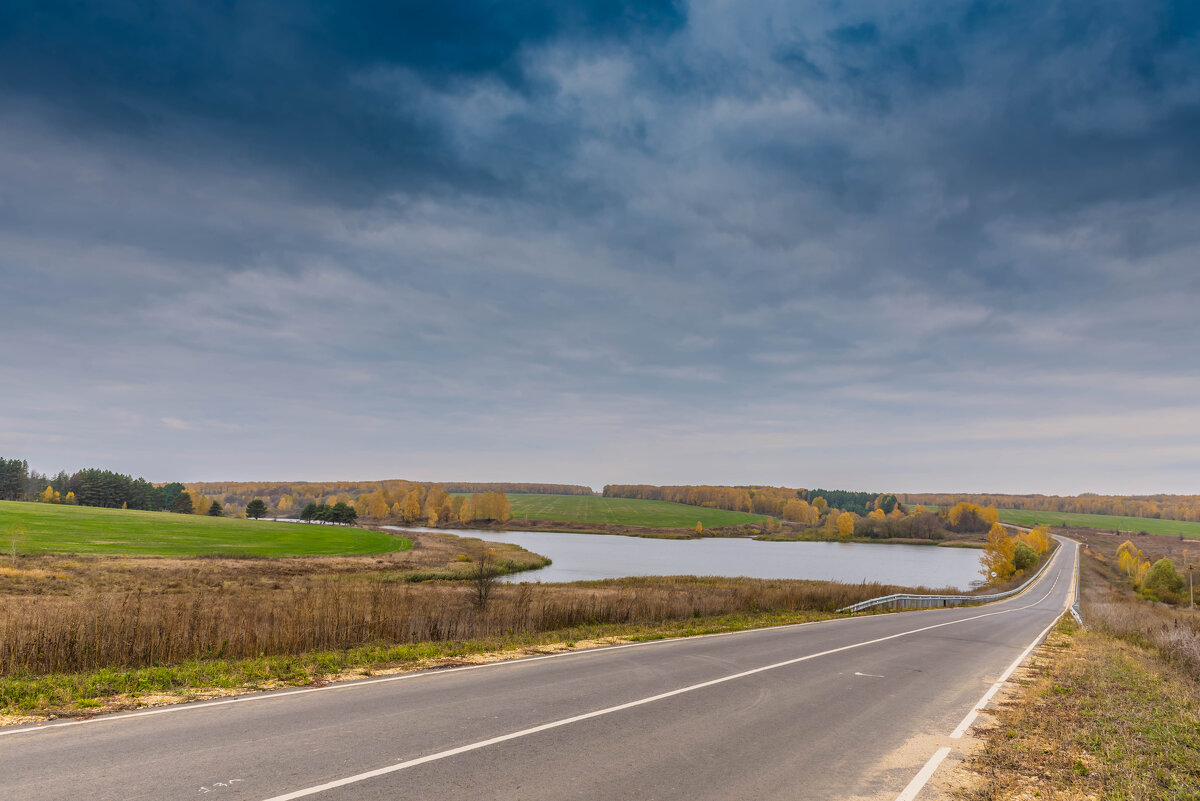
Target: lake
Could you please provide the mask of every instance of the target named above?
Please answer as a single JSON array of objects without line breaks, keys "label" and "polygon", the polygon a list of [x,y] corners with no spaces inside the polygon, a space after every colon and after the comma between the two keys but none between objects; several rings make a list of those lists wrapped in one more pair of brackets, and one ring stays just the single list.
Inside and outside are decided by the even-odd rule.
[{"label": "lake", "polygon": [[877,582],[909,586],[968,589],[979,577],[981,550],[897,544],[818,542],[767,542],[736,538],[711,538],[692,540],[673,540],[573,533],[476,530],[446,530],[409,528],[416,531],[437,531],[501,542],[509,542],[550,558],[554,563],[547,568],[505,576],[504,581],[564,582],[650,575],[699,575],[740,576],[768,579],[810,579],[849,582]]}]

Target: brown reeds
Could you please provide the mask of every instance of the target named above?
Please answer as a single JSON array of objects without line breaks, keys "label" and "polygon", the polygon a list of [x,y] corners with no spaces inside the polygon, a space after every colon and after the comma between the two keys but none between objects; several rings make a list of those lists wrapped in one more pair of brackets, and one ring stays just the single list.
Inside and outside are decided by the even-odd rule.
[{"label": "brown reeds", "polygon": [[200,583],[168,593],[137,589],[115,592],[91,591],[70,596],[0,597],[0,675],[75,672],[112,667],[130,668],[172,664],[196,658],[238,658],[292,654],[365,645],[453,641],[554,630],[594,623],[649,623],[743,612],[812,610],[831,611],[854,602],[902,589],[878,584],[841,584],[817,582],[663,578],[623,580],[580,585],[508,585],[497,587],[483,610],[473,600],[473,589],[461,583],[421,584],[330,579],[276,588],[216,587]]}]

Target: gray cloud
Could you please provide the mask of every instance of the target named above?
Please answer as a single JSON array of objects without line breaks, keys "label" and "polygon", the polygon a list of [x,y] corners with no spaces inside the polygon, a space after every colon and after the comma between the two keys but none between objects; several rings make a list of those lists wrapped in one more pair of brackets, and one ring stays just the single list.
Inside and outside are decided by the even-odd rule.
[{"label": "gray cloud", "polygon": [[427,18],[357,6],[337,13],[260,2],[218,11],[172,7],[150,15],[115,5],[93,19],[40,4],[0,16],[0,313],[7,346],[1,357],[0,453],[26,456],[42,470],[98,464],[162,479],[387,477],[568,481],[743,482],[917,490],[1194,491],[1200,423],[1197,340],[1200,101],[1200,17],[1182,3],[977,3],[966,8],[880,3],[848,9],[837,4],[599,6],[588,12],[533,5],[500,18],[461,4]]}]

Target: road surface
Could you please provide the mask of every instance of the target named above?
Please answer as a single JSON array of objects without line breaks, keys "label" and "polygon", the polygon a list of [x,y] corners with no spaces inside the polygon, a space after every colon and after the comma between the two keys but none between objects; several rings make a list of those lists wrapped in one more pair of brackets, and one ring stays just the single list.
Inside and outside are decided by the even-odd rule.
[{"label": "road surface", "polygon": [[426,799],[639,799],[893,799],[911,796],[973,718],[973,711],[1071,603],[1077,546],[1067,541],[1037,583],[1018,597],[981,607],[866,616],[706,637],[660,641],[271,693],[37,726],[0,729],[0,798],[27,801],[73,799],[259,801],[311,798],[323,801]]}]

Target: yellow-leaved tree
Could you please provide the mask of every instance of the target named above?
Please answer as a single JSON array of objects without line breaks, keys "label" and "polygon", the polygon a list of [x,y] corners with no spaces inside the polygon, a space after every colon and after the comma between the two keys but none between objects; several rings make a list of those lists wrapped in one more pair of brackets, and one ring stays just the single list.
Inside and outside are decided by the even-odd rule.
[{"label": "yellow-leaved tree", "polygon": [[406,523],[412,523],[417,521],[421,515],[421,500],[419,491],[415,489],[408,493],[401,504],[401,519]]},{"label": "yellow-leaved tree", "polygon": [[1040,556],[1050,549],[1052,542],[1047,529],[1044,525],[1039,525],[1034,527],[1031,531],[1023,532],[1017,539],[1029,546],[1034,552]]},{"label": "yellow-leaved tree", "polygon": [[1001,524],[994,522],[988,533],[981,561],[980,573],[984,576],[985,580],[991,582],[999,582],[1011,576],[1015,571],[1013,560],[1015,549],[1015,543]]},{"label": "yellow-leaved tree", "polygon": [[854,514],[850,512],[843,512],[836,518],[836,523],[839,536],[844,537],[848,537],[852,535],[854,530],[854,523],[856,518]]},{"label": "yellow-leaved tree", "polygon": [[1142,552],[1127,539],[1117,548],[1118,568],[1130,577],[1134,586],[1139,588],[1152,564],[1147,560]]}]

